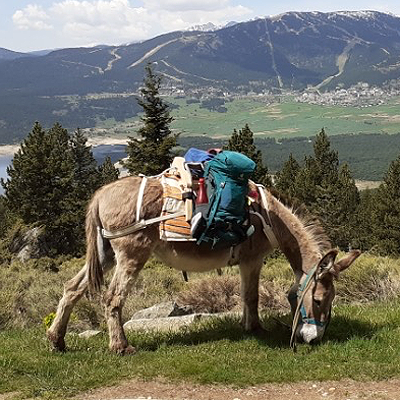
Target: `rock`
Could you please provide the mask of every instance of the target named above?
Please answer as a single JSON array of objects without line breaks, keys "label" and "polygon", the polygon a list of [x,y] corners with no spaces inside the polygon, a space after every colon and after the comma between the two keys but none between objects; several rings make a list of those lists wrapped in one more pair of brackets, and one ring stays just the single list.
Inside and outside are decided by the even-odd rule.
[{"label": "rock", "polygon": [[48,248],[47,244],[43,241],[43,230],[40,226],[26,230],[22,229],[15,233],[10,245],[10,251],[15,254],[17,259],[24,262],[30,259],[44,257],[48,252]]},{"label": "rock", "polygon": [[178,316],[193,314],[193,309],[189,306],[180,306],[173,302],[163,302],[165,303],[160,303],[148,308],[139,311],[132,315],[131,320],[160,318]]},{"label": "rock", "polygon": [[163,317],[151,319],[144,318],[140,319],[136,319],[128,321],[124,324],[124,328],[126,331],[133,330],[145,330],[168,331],[178,331],[181,327],[188,326],[198,321],[213,317],[215,318],[217,314],[191,314],[191,315],[168,317]]},{"label": "rock", "polygon": [[94,330],[88,330],[78,334],[78,336],[82,338],[87,339],[91,337],[96,336],[102,333],[100,332],[102,331]]}]

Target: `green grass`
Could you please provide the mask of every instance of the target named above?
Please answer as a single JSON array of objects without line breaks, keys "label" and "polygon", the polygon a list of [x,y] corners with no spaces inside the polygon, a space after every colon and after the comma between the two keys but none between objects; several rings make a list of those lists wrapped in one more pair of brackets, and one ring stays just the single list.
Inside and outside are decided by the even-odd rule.
[{"label": "green grass", "polygon": [[[129,341],[138,349],[137,355],[122,357],[109,353],[102,310],[98,301],[90,302],[84,297],[75,307],[66,340],[69,351],[64,354],[52,353],[46,339],[42,321],[45,316],[54,311],[62,292],[62,284],[77,272],[83,264],[83,259],[71,259],[61,264],[58,274],[49,269],[49,259],[0,266],[0,393],[18,392],[17,397],[54,399],[71,396],[92,388],[113,384],[130,377],[145,379],[163,377],[168,380],[248,386],[270,382],[292,382],[306,380],[337,380],[347,378],[359,380],[377,380],[400,376],[400,260],[364,254],[341,277],[336,285],[338,294],[333,318],[323,343],[318,346],[299,345],[298,352],[294,355],[289,347],[289,331],[272,318],[281,318],[284,323],[290,324],[290,316],[281,314],[288,310],[285,295],[294,277],[286,261],[282,257],[268,259],[262,271],[262,286],[267,288],[273,299],[265,302],[260,299],[260,308],[277,310],[276,314],[264,314],[263,321],[269,333],[259,338],[245,334],[240,327],[238,318],[207,321],[174,333],[141,332],[128,334]],[[189,284],[184,283],[180,274],[152,259],[146,266],[125,306],[124,321],[135,311],[162,301],[175,299],[181,291],[189,291],[197,305],[210,295],[194,290],[200,279],[215,279],[215,274],[189,274]],[[105,332],[98,337],[85,340],[72,333],[94,327],[101,329]],[[224,268],[224,277],[238,278],[238,268]]]},{"label": "green grass", "polygon": [[185,99],[169,99],[169,101],[179,105],[178,109],[172,111],[175,120],[171,126],[185,136],[192,135],[200,135],[205,134],[209,137],[230,136],[234,128],[241,129],[245,124],[249,124],[256,136],[280,138],[299,137],[308,137],[317,134],[323,126],[330,135],[364,133],[400,133],[399,120],[395,118],[398,114],[398,99],[384,105],[361,108],[336,106],[321,106],[295,102],[289,98],[280,103],[269,104],[256,100],[243,99],[225,103],[226,113],[215,112],[200,108],[198,103],[187,105]]},{"label": "green grass", "polygon": [[[263,337],[254,337],[243,333],[237,319],[212,320],[177,333],[152,333],[146,332],[130,334],[128,339],[138,348],[138,354],[121,358],[108,352],[106,335],[85,340],[73,335],[67,336],[67,344],[70,350],[65,354],[51,353],[42,330],[37,328],[25,330],[17,329],[0,332],[0,393],[18,392],[20,397],[62,398],[96,387],[114,384],[120,380],[132,377],[147,379],[162,377],[174,381],[183,380],[201,383],[215,383],[245,386],[273,382],[293,382],[307,380],[337,380],[348,378],[359,380],[381,380],[400,375],[400,301],[387,303],[371,303],[367,305],[341,305],[335,308],[334,316],[324,341],[320,346],[299,345],[298,352],[294,354],[288,346],[290,333],[270,317],[265,315],[264,322],[269,332]],[[288,316],[283,319],[288,322]]]}]

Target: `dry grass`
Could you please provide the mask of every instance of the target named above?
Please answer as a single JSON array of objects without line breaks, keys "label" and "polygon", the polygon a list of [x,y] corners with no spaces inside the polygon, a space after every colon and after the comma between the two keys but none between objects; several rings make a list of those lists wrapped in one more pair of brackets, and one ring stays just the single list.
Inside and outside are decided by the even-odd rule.
[{"label": "dry grass", "polygon": [[[218,277],[214,272],[206,274],[189,274],[189,283],[184,282],[180,273],[165,266],[152,259],[145,267],[125,305],[123,318],[127,321],[134,312],[163,301],[176,300],[181,304],[190,305],[196,312],[221,312],[241,309],[239,272],[237,267],[225,268],[222,277]],[[58,272],[54,272],[54,262],[48,259],[25,263],[15,262],[10,265],[0,265],[0,329],[7,327],[27,327],[42,324],[43,318],[50,313],[55,311],[63,290],[63,284],[83,266],[83,259],[73,259],[62,263]],[[398,298],[400,294],[400,260],[363,254],[350,269],[344,272],[336,284],[337,292],[336,303],[363,303],[376,300],[385,301]],[[285,313],[289,311],[286,294],[293,281],[293,275],[287,262],[281,257],[268,259],[262,271],[260,287],[260,309]],[[91,301],[85,297],[75,307],[71,320],[70,329],[79,330],[104,326],[103,310],[99,299]]]},{"label": "dry grass", "polygon": [[179,293],[176,300],[179,305],[190,305],[195,312],[204,313],[214,313],[234,310],[240,306],[240,282],[238,276],[226,275],[219,277],[209,277],[199,280],[195,280],[191,282]]}]

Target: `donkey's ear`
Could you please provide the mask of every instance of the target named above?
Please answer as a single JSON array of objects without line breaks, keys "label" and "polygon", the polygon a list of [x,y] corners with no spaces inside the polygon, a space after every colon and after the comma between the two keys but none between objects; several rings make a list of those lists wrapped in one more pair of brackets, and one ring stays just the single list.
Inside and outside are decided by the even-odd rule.
[{"label": "donkey's ear", "polygon": [[348,255],[347,255],[341,259],[336,263],[335,264],[334,268],[337,273],[339,273],[343,271],[349,267],[361,254],[361,250],[354,250],[350,251]]},{"label": "donkey's ear", "polygon": [[321,278],[328,273],[334,268],[335,264],[335,259],[338,253],[339,252],[335,249],[331,249],[333,250],[328,251],[318,264],[317,273],[318,278]]}]

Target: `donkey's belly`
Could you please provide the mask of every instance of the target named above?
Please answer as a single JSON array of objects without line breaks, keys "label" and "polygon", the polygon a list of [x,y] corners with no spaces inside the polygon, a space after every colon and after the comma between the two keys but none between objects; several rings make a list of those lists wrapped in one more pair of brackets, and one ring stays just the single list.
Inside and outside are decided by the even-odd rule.
[{"label": "donkey's belly", "polygon": [[170,266],[181,271],[196,272],[204,272],[225,267],[231,258],[230,250],[211,250],[206,246],[199,246],[195,243],[165,242],[156,248],[155,253],[157,257]]}]

